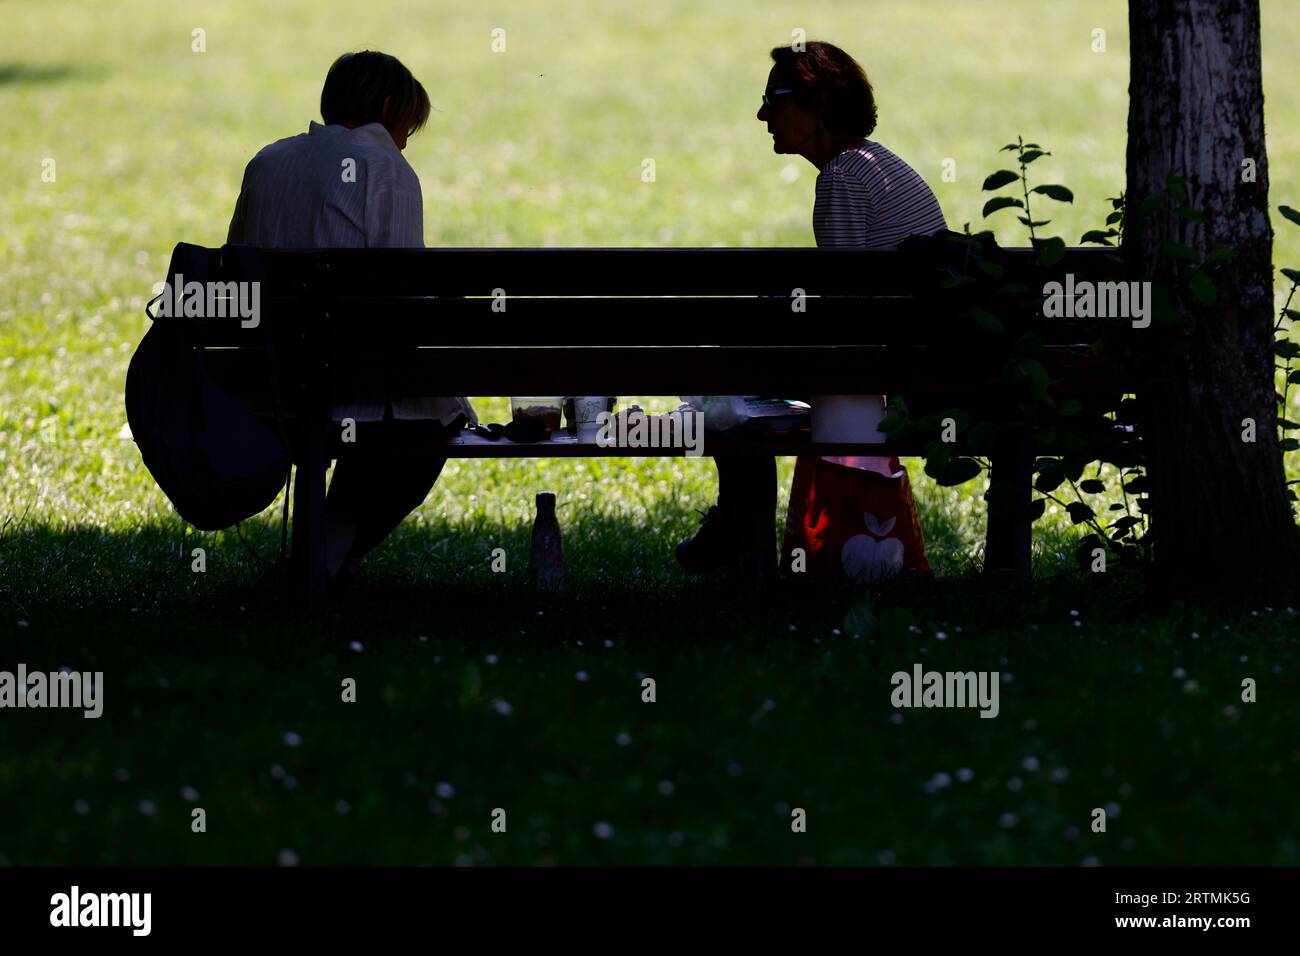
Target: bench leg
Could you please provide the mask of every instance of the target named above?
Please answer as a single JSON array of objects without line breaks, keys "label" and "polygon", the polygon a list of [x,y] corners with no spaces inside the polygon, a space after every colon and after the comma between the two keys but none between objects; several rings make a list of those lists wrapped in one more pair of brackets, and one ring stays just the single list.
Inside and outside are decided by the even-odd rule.
[{"label": "bench leg", "polygon": [[985,571],[1013,570],[1020,579],[1027,581],[1031,578],[1032,524],[1028,519],[1028,510],[1032,499],[1033,453],[1032,441],[1027,432],[1005,436],[999,440],[992,456],[985,554]]}]

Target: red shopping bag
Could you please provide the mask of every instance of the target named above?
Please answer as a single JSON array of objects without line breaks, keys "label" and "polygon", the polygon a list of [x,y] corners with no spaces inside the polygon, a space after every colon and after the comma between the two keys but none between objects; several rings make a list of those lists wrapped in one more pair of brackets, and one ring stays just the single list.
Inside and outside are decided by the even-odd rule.
[{"label": "red shopping bag", "polygon": [[929,572],[923,538],[907,473],[896,457],[888,459],[892,477],[813,456],[799,456],[794,473],[782,557],[782,570],[789,573],[805,573],[811,576],[846,579],[858,583],[878,581],[905,571]]}]

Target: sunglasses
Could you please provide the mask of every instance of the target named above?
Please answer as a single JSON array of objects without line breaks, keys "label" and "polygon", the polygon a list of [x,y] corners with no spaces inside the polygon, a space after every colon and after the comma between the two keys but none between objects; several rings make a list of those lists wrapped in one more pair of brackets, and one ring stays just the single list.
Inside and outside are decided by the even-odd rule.
[{"label": "sunglasses", "polygon": [[772,97],[793,93],[792,88],[767,88],[762,95],[762,101],[764,105],[770,107],[774,106]]}]

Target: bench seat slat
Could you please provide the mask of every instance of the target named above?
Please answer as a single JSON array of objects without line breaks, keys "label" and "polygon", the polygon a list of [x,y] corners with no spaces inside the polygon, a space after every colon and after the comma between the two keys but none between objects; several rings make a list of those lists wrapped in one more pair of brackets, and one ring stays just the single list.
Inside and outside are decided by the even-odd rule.
[{"label": "bench seat slat", "polygon": [[[767,394],[956,393],[987,394],[1005,390],[996,381],[1000,366],[959,349],[889,346],[818,346],[771,348],[738,346],[666,347],[505,347],[485,349],[445,348],[409,349],[382,355],[361,350],[336,351],[330,358],[330,393],[335,402],[393,395],[441,394],[490,395],[531,394]],[[208,367],[233,394],[246,395],[263,389],[268,376],[265,356],[250,349],[215,349],[204,352]],[[1086,372],[1095,359],[1087,347],[1055,347],[1049,350],[1052,367],[1079,369],[1078,388],[1088,388]]]}]

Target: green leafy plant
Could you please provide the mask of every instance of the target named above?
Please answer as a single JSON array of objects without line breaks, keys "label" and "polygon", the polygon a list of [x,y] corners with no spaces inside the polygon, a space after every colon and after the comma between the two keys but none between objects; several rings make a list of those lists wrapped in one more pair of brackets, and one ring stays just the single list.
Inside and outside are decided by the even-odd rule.
[{"label": "green leafy plant", "polygon": [[1051,220],[1034,220],[1031,199],[1032,195],[1041,195],[1057,201],[1073,203],[1073,192],[1063,185],[1052,184],[1029,187],[1028,166],[1040,158],[1052,155],[1035,143],[1026,143],[1018,136],[1017,142],[1004,146],[999,152],[1016,151],[1019,171],[999,170],[986,177],[982,188],[986,191],[995,191],[1016,182],[1022,186],[1023,201],[1009,196],[994,197],[986,202],[981,214],[986,218],[994,212],[1007,208],[1020,208],[1019,221],[1028,228],[1031,246],[1037,250],[1040,265],[1053,266],[1064,257],[1066,249],[1065,241],[1057,237],[1039,240],[1036,229],[1050,224]]},{"label": "green leafy plant", "polygon": [[[1282,391],[1278,393],[1279,413],[1278,421],[1280,445],[1283,455],[1300,450],[1300,439],[1287,436],[1286,432],[1300,428],[1298,424],[1287,419],[1290,385],[1300,383],[1300,369],[1292,369],[1292,361],[1300,355],[1300,346],[1290,337],[1294,322],[1300,318],[1300,311],[1290,308],[1300,283],[1300,270],[1284,267],[1279,271],[1293,283],[1274,326],[1275,343],[1274,352],[1283,362],[1276,367],[1283,375]],[[1293,224],[1300,225],[1300,212],[1290,206],[1282,205],[1278,211]],[[1296,501],[1295,491],[1288,489],[1288,494],[1292,501]],[[1287,482],[1291,485],[1298,483],[1300,479]]]},{"label": "green leafy plant", "polygon": [[[963,317],[965,329],[953,329],[953,336],[975,336],[983,350],[1000,357],[1000,381],[1013,399],[997,408],[958,407],[913,417],[902,397],[891,401],[891,414],[882,427],[893,436],[933,433],[948,419],[964,441],[931,440],[925,448],[926,473],[941,485],[958,484],[978,476],[990,464],[968,450],[992,445],[1002,436],[1030,434],[1038,446],[1064,449],[1064,453],[1035,458],[1033,485],[1039,496],[1031,501],[1028,519],[1038,520],[1051,502],[1090,532],[1079,541],[1079,560],[1089,559],[1099,544],[1114,558],[1141,560],[1150,556],[1146,541],[1146,477],[1135,453],[1136,403],[1119,385],[1132,362],[1130,337],[1116,331],[1106,332],[1091,346],[1113,378],[1100,380],[1094,367],[1088,388],[1071,388],[1074,371],[1052,367],[1045,353],[1041,292],[1007,277],[990,230],[972,234],[968,223],[963,235],[951,237],[975,265],[941,282],[938,292],[946,300],[942,313]],[[984,179],[983,190],[997,192],[1018,183],[1020,195],[994,195],[982,207],[985,218],[1005,209],[1018,209],[1018,221],[1026,227],[1042,278],[1061,263],[1067,248],[1064,239],[1039,235],[1052,220],[1035,218],[1037,197],[1071,203],[1075,195],[1060,184],[1030,185],[1029,166],[1052,153],[1020,137],[1000,150],[1015,152],[1019,172],[1002,168]],[[1112,246],[1123,241],[1126,215],[1124,195],[1112,199],[1103,228],[1086,232],[1081,242]],[[991,512],[1011,505],[998,495],[1006,487],[995,483],[985,495]],[[1118,468],[1112,487],[1104,479],[1106,463]],[[1167,307],[1158,317],[1166,326],[1177,319]],[[1104,506],[1096,496],[1117,494],[1121,500]],[[1095,462],[1095,471],[1087,478],[1083,472]]]}]

